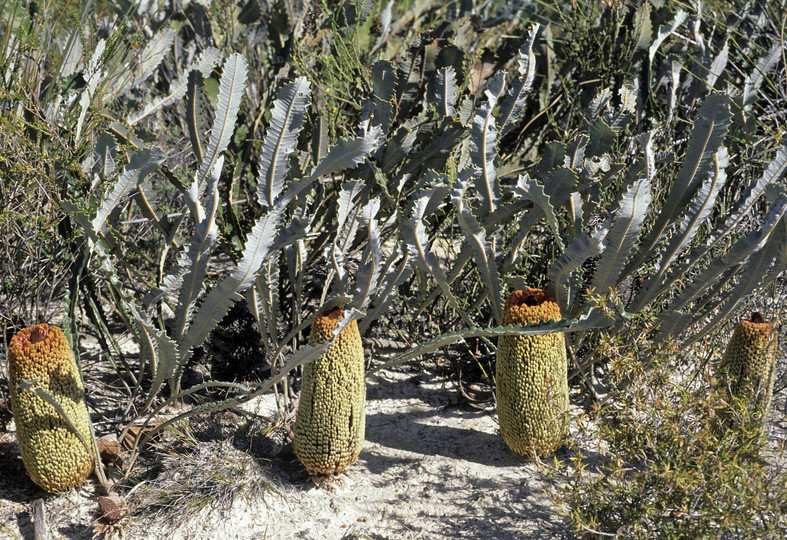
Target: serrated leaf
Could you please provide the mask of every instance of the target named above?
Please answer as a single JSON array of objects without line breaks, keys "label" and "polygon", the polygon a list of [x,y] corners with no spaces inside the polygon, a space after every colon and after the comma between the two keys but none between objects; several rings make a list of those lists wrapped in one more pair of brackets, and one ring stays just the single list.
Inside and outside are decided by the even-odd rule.
[{"label": "serrated leaf", "polygon": [[709,234],[709,238],[702,244],[694,247],[690,253],[686,262],[676,271],[676,275],[684,275],[713,248],[734,232],[748,215],[755,204],[765,192],[768,186],[776,184],[787,172],[787,143],[777,153],[774,159],[760,177],[747,186],[738,200],[727,213],[723,224],[715,229]]},{"label": "serrated leaf", "polygon": [[565,204],[570,198],[571,194],[575,189],[579,180],[577,173],[573,170],[565,167],[557,167],[548,173],[543,183],[545,193],[550,197],[551,204],[555,207],[559,207]]},{"label": "serrated leaf", "polygon": [[747,108],[755,102],[760,88],[767,76],[778,64],[783,54],[783,43],[777,42],[772,47],[764,56],[759,59],[752,74],[745,78],[742,96],[742,103],[744,108]]},{"label": "serrated leaf", "polygon": [[359,194],[363,191],[364,185],[362,181],[353,181],[343,184],[338,199],[336,234],[326,254],[326,258],[331,261],[332,267],[339,279],[339,288],[341,293],[346,286],[346,272],[344,266],[345,254],[354,240],[360,221],[361,208],[360,203],[355,201]]},{"label": "serrated leaf", "polygon": [[[187,127],[192,150],[198,162],[202,162],[204,158],[204,153],[203,134],[204,130],[202,105],[203,75],[198,71],[192,71],[187,78],[187,89],[185,113],[185,123]],[[196,208],[198,197],[193,199]]]},{"label": "serrated leaf", "polygon": [[503,318],[503,306],[500,276],[498,272],[494,243],[489,241],[486,233],[468,206],[464,204],[464,196],[472,174],[465,170],[456,181],[456,186],[452,194],[452,201],[457,210],[457,219],[464,234],[464,240],[470,244],[475,254],[475,262],[487,290],[491,298],[493,313],[498,324],[502,324]]},{"label": "serrated leaf", "polygon": [[649,63],[652,65],[656,53],[666,38],[673,34],[683,22],[687,19],[688,15],[684,10],[678,10],[673,21],[670,25],[663,25],[659,27],[657,35],[651,44],[648,51],[649,57]]},{"label": "serrated leaf", "polygon": [[608,107],[612,97],[612,91],[607,87],[603,87],[596,95],[591,102],[585,115],[591,120],[593,120],[601,116],[604,110]]},{"label": "serrated leaf", "polygon": [[632,84],[626,84],[619,90],[620,106],[613,114],[605,116],[605,121],[615,133],[621,133],[625,128],[633,119],[637,109],[637,98],[638,90],[636,85]]},{"label": "serrated leaf", "polygon": [[170,27],[165,27],[158,31],[148,43],[144,49],[138,60],[135,77],[129,86],[133,88],[137,87],[149,77],[159,65],[171,46],[175,38],[176,34],[175,30]]},{"label": "serrated leaf", "polygon": [[433,79],[428,86],[427,97],[427,103],[434,104],[440,117],[454,117],[454,106],[457,96],[456,75],[452,67],[447,67],[438,69]]},{"label": "serrated leaf", "polygon": [[93,245],[100,241],[96,231],[94,230],[92,222],[84,210],[75,204],[67,200],[60,200],[60,206],[63,211],[67,213],[85,232]]},{"label": "serrated leaf", "polygon": [[667,123],[671,122],[676,110],[678,93],[680,86],[680,76],[683,68],[680,62],[673,58],[669,58],[670,74],[670,93]]},{"label": "serrated leaf", "polygon": [[216,224],[216,215],[218,211],[219,201],[218,183],[224,159],[222,155],[216,162],[206,189],[208,205],[202,221],[198,223],[192,236],[187,250],[185,254],[186,266],[179,293],[174,334],[179,341],[187,330],[196,301],[206,277],[209,259],[218,239],[218,228]]},{"label": "serrated leaf", "polygon": [[[173,43],[176,33],[172,27],[164,27],[159,30],[148,42],[142,51],[134,61],[126,64],[117,65],[113,74],[109,90],[102,94],[102,103],[107,104],[135,88],[139,88],[142,83],[151,76],[158,67]],[[118,60],[122,61],[117,49],[113,52]],[[110,64],[114,61],[110,60]]]},{"label": "serrated leaf", "polygon": [[652,41],[652,27],[650,15],[650,6],[647,4],[642,4],[637,8],[634,19],[634,24],[635,30],[632,37],[636,39],[636,49],[646,49]]},{"label": "serrated leaf", "polygon": [[[274,350],[279,346],[278,330],[279,312],[279,252],[273,252],[263,265],[253,287],[250,288],[246,294],[247,305],[252,306],[252,311],[257,319],[261,332],[266,333]],[[269,350],[269,358],[273,360],[273,356]],[[266,349],[270,348],[268,344],[263,342]]]},{"label": "serrated leaf", "polygon": [[446,185],[418,190],[415,198],[410,207],[410,217],[402,223],[402,238],[406,245],[412,259],[425,271],[436,280],[441,291],[452,306],[468,325],[472,325],[472,322],[455,297],[447,280],[446,275],[437,258],[430,250],[430,243],[423,220],[427,214],[426,209],[437,207],[432,201],[441,201],[449,194],[449,189]]},{"label": "serrated leaf", "polygon": [[298,137],[303,127],[303,121],[308,108],[310,87],[308,80],[304,77],[299,77],[293,82],[282,87],[273,106],[269,128],[266,133],[261,154],[258,176],[257,199],[263,206],[272,207],[282,190],[287,170],[287,158],[295,151]]},{"label": "serrated leaf", "polygon": [[566,152],[564,159],[563,166],[570,169],[581,169],[586,160],[585,157],[587,146],[589,139],[586,135],[581,134],[571,140],[566,147]]},{"label": "serrated leaf", "polygon": [[603,155],[611,152],[617,139],[617,134],[601,117],[597,117],[591,124],[589,128],[589,142],[586,151],[586,156],[590,157]]},{"label": "serrated leaf", "polygon": [[550,284],[548,291],[556,300],[562,312],[566,312],[573,301],[574,292],[571,286],[572,273],[585,261],[590,258],[599,255],[603,250],[603,243],[610,227],[609,221],[604,226],[600,227],[598,231],[591,236],[584,233],[577,237],[565,251],[553,264],[548,273]]},{"label": "serrated leaf", "polygon": [[359,309],[365,310],[376,291],[380,278],[379,266],[382,259],[382,254],[378,226],[375,218],[380,208],[380,200],[375,198],[370,200],[362,209],[360,217],[361,222],[367,231],[367,248],[364,254],[364,259],[360,265],[356,274],[356,284],[352,303]]},{"label": "serrated leaf", "polygon": [[709,177],[715,164],[715,156],[723,142],[731,122],[731,115],[729,105],[730,99],[725,95],[714,93],[708,96],[700,108],[699,115],[691,132],[690,139],[684,161],[664,204],[660,210],[655,224],[647,239],[643,241],[640,251],[644,253],[652,252],[667,228],[679,218],[704,181]]},{"label": "serrated leaf", "polygon": [[[213,169],[220,155],[226,148],[234,131],[237,116],[245,87],[247,72],[247,65],[243,56],[234,52],[225,62],[220,83],[217,108],[208,146],[198,172],[190,189],[191,194],[194,199],[198,199],[208,176]],[[196,221],[201,221],[203,216],[199,215]]]},{"label": "serrated leaf", "polygon": [[[148,104],[138,113],[130,116],[128,120],[128,125],[132,126],[144,118],[175,102],[185,96],[187,91],[190,76],[192,71],[197,71],[205,78],[219,62],[221,57],[219,50],[213,47],[208,47],[179,75],[177,79],[170,84],[168,94],[153,101]],[[201,154],[198,159],[201,160]]]},{"label": "serrated leaf", "polygon": [[117,152],[117,145],[115,140],[108,132],[104,131],[100,134],[93,152],[95,161],[94,170],[102,180],[110,177],[116,168],[116,163],[115,156]]},{"label": "serrated leaf", "polygon": [[[174,375],[179,357],[177,344],[168,337],[165,332],[158,329],[142,316],[131,302],[130,307],[138,334],[142,339],[140,344],[142,352],[146,352],[151,362],[151,371],[153,375],[150,387],[147,391],[148,396],[140,413],[148,410],[158,395],[163,383]],[[140,380],[142,375],[140,371]]]},{"label": "serrated leaf", "polygon": [[60,77],[63,79],[67,78],[76,72],[83,54],[83,49],[78,29],[73,29],[70,34],[59,65]]},{"label": "serrated leaf", "polygon": [[709,90],[721,90],[715,88],[717,81],[724,71],[728,62],[729,50],[729,45],[728,41],[725,41],[723,48],[714,59],[710,67],[705,81],[706,85]]},{"label": "serrated leaf", "polygon": [[532,86],[536,71],[536,60],[533,51],[533,44],[541,24],[535,23],[528,32],[523,45],[519,50],[518,67],[519,75],[512,85],[511,89],[507,94],[501,106],[500,116],[497,121],[498,130],[502,138],[515,126],[524,107],[526,96]]},{"label": "serrated leaf", "polygon": [[701,312],[694,314],[688,324],[692,325],[704,320],[710,315],[715,315],[709,322],[683,345],[687,346],[701,339],[739,311],[755,292],[784,272],[786,265],[784,256],[787,237],[784,232],[784,227],[779,227],[773,236],[760,250],[749,258],[739,272],[739,281],[733,289],[723,294],[717,295],[718,301]]},{"label": "serrated leaf", "polygon": [[106,41],[101,38],[97,44],[83,74],[86,79],[86,86],[80,95],[79,106],[80,111],[77,120],[77,124],[74,139],[80,140],[81,131],[91,100],[101,79],[101,59],[106,47]]},{"label": "serrated leaf", "polygon": [[[416,265],[415,261],[405,244],[401,251],[401,256],[395,252],[390,255],[380,273],[382,280],[378,288],[379,292],[374,300],[375,307],[359,324],[359,331],[363,335],[369,324],[378,319],[381,314],[385,311],[394,297],[392,293],[410,277],[415,269]],[[395,270],[391,270],[394,263],[399,258],[399,265]]]},{"label": "serrated leaf", "polygon": [[652,202],[652,195],[650,189],[650,179],[646,175],[624,192],[618,203],[618,208],[612,214],[612,226],[605,239],[603,252],[599,260],[593,277],[592,286],[598,293],[605,294],[612,287],[617,285],[621,270],[636,245],[642,225],[646,217]]},{"label": "serrated leaf", "polygon": [[[677,256],[688,247],[701,226],[707,219],[726,180],[726,173],[725,169],[728,163],[728,157],[726,149],[722,147],[715,157],[716,169],[705,181],[689,204],[678,228],[659,257],[656,267],[656,272],[650,276],[635,300],[633,311],[639,311],[646,304],[667,288],[671,283],[667,273]],[[672,279],[678,279],[682,276],[673,276]]]},{"label": "serrated leaf", "polygon": [[[679,310],[684,310],[693,302],[707,291],[711,291],[710,296],[724,297],[729,295],[721,292],[725,282],[719,278],[730,270],[738,268],[751,258],[756,256],[759,261],[756,265],[763,266],[765,258],[771,260],[777,254],[763,251],[764,247],[771,239],[774,233],[779,234],[787,208],[787,199],[782,198],[774,204],[766,216],[762,227],[736,242],[724,256],[711,260],[707,268],[688,282],[685,287],[672,301],[668,310],[659,315],[658,322],[671,321],[671,317],[679,317]],[[664,328],[664,334],[674,333],[673,328],[674,324]],[[686,316],[691,318],[698,313],[693,313]]]},{"label": "serrated leaf", "polygon": [[414,144],[422,124],[415,119],[409,119],[395,133],[380,150],[382,153],[382,159],[381,168],[384,172],[389,173],[399,166],[404,156],[410,151]]},{"label": "serrated leaf", "polygon": [[379,126],[383,134],[387,134],[390,128],[392,113],[391,101],[394,95],[396,80],[396,70],[390,62],[382,61],[378,61],[372,66],[371,73],[373,92],[372,126]]},{"label": "serrated leaf", "polygon": [[485,93],[487,100],[479,109],[473,121],[470,139],[470,155],[473,165],[481,171],[476,177],[476,191],[481,203],[480,214],[482,218],[494,212],[499,203],[500,195],[500,190],[495,163],[498,138],[495,118],[492,114],[499,98],[503,92],[505,84],[505,72],[498,72],[490,83]]},{"label": "serrated leaf", "polygon": [[437,134],[429,145],[422,149],[413,158],[408,158],[402,170],[401,175],[407,175],[414,174],[421,169],[425,168],[432,169],[442,169],[448,157],[459,142],[468,135],[468,131],[462,124],[451,119],[444,119],[440,124],[436,130]]},{"label": "serrated leaf", "polygon": [[120,203],[122,199],[129,195],[147,175],[158,169],[164,158],[163,153],[156,147],[144,149],[133,155],[129,163],[125,166],[112,191],[103,201],[91,225],[94,231],[99,232],[104,230],[108,216]]},{"label": "serrated leaf", "polygon": [[181,358],[185,357],[193,347],[201,343],[229,310],[234,303],[242,298],[242,294],[253,284],[260,269],[270,253],[296,241],[306,233],[304,225],[296,222],[289,227],[281,227],[283,216],[284,206],[278,205],[260,218],[249,233],[241,260],[228,277],[220,281],[208,294],[194,315],[193,320],[188,332],[181,342]]},{"label": "serrated leaf", "polygon": [[377,148],[381,141],[382,133],[378,126],[374,126],[367,135],[351,139],[343,139],[330,147],[325,157],[315,167],[305,181],[310,183],[319,178],[333,173],[352,168],[364,161]]},{"label": "serrated leaf", "polygon": [[559,226],[555,212],[549,197],[546,193],[543,186],[539,184],[536,180],[530,178],[528,174],[519,176],[517,184],[513,190],[514,196],[518,199],[531,201],[540,209],[551,229],[561,251],[564,249]]},{"label": "serrated leaf", "polygon": [[720,239],[734,231],[764,193],[767,186],[778,183],[787,173],[787,142],[778,150],[776,155],[761,176],[746,187],[741,196],[730,210],[726,212],[726,217],[721,228],[711,234],[710,239],[705,244],[710,247]]}]

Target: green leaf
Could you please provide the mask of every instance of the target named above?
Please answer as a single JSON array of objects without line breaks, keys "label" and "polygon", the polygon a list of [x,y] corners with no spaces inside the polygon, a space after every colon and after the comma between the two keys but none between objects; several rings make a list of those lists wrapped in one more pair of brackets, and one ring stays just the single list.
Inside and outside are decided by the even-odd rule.
[{"label": "green leaf", "polygon": [[599,255],[603,250],[603,243],[610,227],[609,221],[591,236],[583,233],[574,240],[565,251],[553,264],[548,273],[550,281],[549,293],[555,298],[563,313],[568,313],[576,292],[572,283],[572,274],[583,262],[592,257]]},{"label": "green leaf", "polygon": [[[213,169],[221,153],[225,150],[231,139],[245,86],[247,74],[247,63],[241,54],[233,53],[225,62],[221,79],[217,107],[207,150],[201,163],[200,168],[189,191],[192,200],[199,200],[199,195],[202,191],[206,180]],[[205,215],[197,214],[196,221],[201,222]]]},{"label": "green leaf", "polygon": [[611,320],[598,317],[594,312],[592,316],[588,314],[578,319],[570,320],[553,321],[531,324],[524,326],[499,326],[487,328],[479,328],[475,327],[440,335],[410,349],[396,356],[392,359],[368,371],[367,376],[419,357],[439,349],[473,337],[490,337],[508,335],[532,336],[548,334],[558,332],[567,332],[582,331],[594,327],[608,325]]},{"label": "green leaf", "polygon": [[[675,223],[686,210],[688,205],[702,185],[712,173],[716,165],[716,154],[721,146],[731,123],[730,98],[725,95],[714,93],[708,96],[700,108],[699,115],[691,132],[688,148],[681,168],[656,219],[655,223],[648,237],[641,243],[640,254],[653,253],[657,244],[661,243],[668,228]],[[629,264],[624,273],[628,273],[632,270]]]},{"label": "green leaf", "polygon": [[[190,76],[192,71],[198,71],[203,77],[207,77],[214,67],[219,63],[221,56],[219,50],[213,47],[207,47],[170,85],[167,95],[154,100],[145,106],[141,112],[129,116],[128,121],[128,125],[132,126],[137,123],[142,119],[174,103],[185,96],[188,88]],[[201,152],[197,159],[202,159]],[[198,88],[201,92],[201,82]]]},{"label": "green leaf", "polygon": [[499,98],[503,92],[505,84],[505,72],[498,72],[489,84],[485,93],[487,100],[479,109],[473,120],[470,138],[470,155],[473,165],[481,171],[476,177],[476,192],[481,204],[479,214],[482,218],[494,212],[499,204],[500,194],[500,189],[495,162],[497,157],[496,146],[499,138],[493,113]]},{"label": "green leaf", "polygon": [[427,95],[427,103],[435,106],[440,117],[454,117],[454,107],[457,97],[456,75],[452,67],[447,67],[438,69],[433,79],[428,86]]},{"label": "green leaf", "polygon": [[506,136],[516,124],[524,107],[526,97],[534,81],[536,70],[536,60],[533,51],[533,44],[541,24],[535,23],[528,32],[524,42],[519,51],[518,65],[519,76],[514,82],[511,89],[507,94],[501,106],[500,114],[497,120],[498,131],[501,137]]},{"label": "green leaf", "polygon": [[120,204],[121,200],[133,192],[146,176],[158,169],[164,158],[162,151],[157,148],[146,148],[133,155],[115,184],[111,193],[105,197],[95,217],[91,223],[92,230],[98,233],[103,232],[110,213]]},{"label": "green leaf", "polygon": [[[600,294],[606,294],[610,288],[617,285],[619,276],[624,264],[636,245],[643,224],[652,202],[650,179],[646,175],[633,185],[623,194],[618,202],[618,208],[611,214],[613,222],[604,242],[604,250],[597,264],[591,286]],[[649,139],[648,144],[653,144]]]},{"label": "green leaf", "polygon": [[494,240],[489,240],[486,233],[470,209],[463,201],[472,172],[464,171],[456,181],[455,188],[452,194],[452,200],[457,212],[457,218],[464,235],[464,240],[470,244],[475,254],[476,266],[480,273],[486,289],[491,296],[492,311],[498,324],[502,324],[503,316],[502,286],[497,266]]},{"label": "green leaf", "polygon": [[296,149],[298,136],[302,129],[304,119],[309,103],[309,83],[305,77],[301,77],[282,87],[273,106],[269,128],[266,133],[260,158],[260,165],[258,176],[257,199],[264,206],[272,208],[283,188],[285,176],[287,171],[287,159]]}]

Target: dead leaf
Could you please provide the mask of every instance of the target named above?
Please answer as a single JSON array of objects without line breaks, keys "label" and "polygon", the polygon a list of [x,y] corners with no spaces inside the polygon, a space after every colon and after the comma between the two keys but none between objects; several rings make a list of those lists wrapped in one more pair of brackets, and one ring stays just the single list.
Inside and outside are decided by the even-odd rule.
[{"label": "dead leaf", "polygon": [[485,49],[474,66],[469,78],[468,89],[472,94],[480,94],[489,78],[494,74],[497,63],[496,55],[492,51]]}]

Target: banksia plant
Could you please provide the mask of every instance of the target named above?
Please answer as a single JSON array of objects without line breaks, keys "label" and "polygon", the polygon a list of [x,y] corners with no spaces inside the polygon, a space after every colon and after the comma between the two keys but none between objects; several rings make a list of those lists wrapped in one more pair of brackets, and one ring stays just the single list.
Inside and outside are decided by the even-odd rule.
[{"label": "banksia plant", "polygon": [[[294,432],[294,450],[301,463],[314,475],[330,475],[340,473],[357,460],[363,445],[365,433],[365,404],[366,394],[363,349],[357,323],[354,319],[343,330],[321,358],[305,366]],[[311,328],[310,345],[330,340],[339,320],[344,316],[343,310],[336,308],[331,311],[318,315]]]},{"label": "banksia plant", "polygon": [[[88,477],[93,467],[93,457],[73,428],[76,428],[84,441],[92,440],[90,422],[84,398],[84,389],[74,357],[64,334],[60,328],[42,324],[21,331],[12,338],[9,353],[9,381],[12,412],[16,423],[18,442],[25,467],[32,480],[48,492],[60,493],[78,485]],[[59,404],[60,412],[40,394],[47,394]],[[36,381],[28,388],[19,388],[21,382],[24,387],[26,382]]]},{"label": "banksia plant", "polygon": [[[773,323],[765,321],[760,313],[754,312],[750,319],[741,321],[736,327],[730,340],[717,372],[717,380],[723,394],[733,403],[738,402],[754,412],[756,420],[762,428],[769,410],[773,391],[778,339]],[[725,412],[722,416],[728,428],[734,423],[735,413],[731,415]]]},{"label": "banksia plant", "polygon": [[[527,456],[537,455],[541,456],[554,452],[562,445],[568,429],[567,413],[569,408],[565,338],[561,331],[542,335],[504,335],[499,338],[496,365],[496,394],[499,422],[502,436],[509,447],[519,454]],[[523,325],[562,319],[559,306],[551,296],[539,289],[529,288],[512,293],[507,300],[504,313],[504,325]]]}]

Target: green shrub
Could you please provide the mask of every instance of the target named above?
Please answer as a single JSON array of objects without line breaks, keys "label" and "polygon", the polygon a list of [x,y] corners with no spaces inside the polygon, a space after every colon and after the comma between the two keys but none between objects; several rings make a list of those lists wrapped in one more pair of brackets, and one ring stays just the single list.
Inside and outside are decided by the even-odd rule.
[{"label": "green shrub", "polygon": [[783,536],[787,527],[787,479],[783,441],[761,441],[760,417],[755,414],[743,416],[738,430],[719,434],[714,417],[726,396],[711,391],[710,366],[697,367],[691,358],[711,356],[712,351],[692,350],[682,354],[669,343],[653,346],[641,334],[627,343],[621,336],[600,336],[597,344],[599,353],[610,358],[613,384],[605,401],[576,423],[581,426],[578,441],[568,454],[546,466],[555,482],[550,493],[576,531],[595,537],[611,535],[624,538],[774,538]]}]

